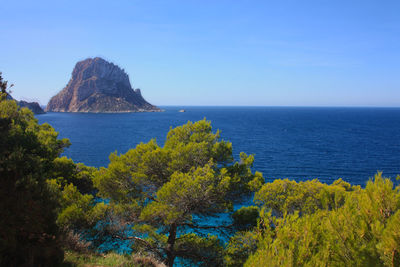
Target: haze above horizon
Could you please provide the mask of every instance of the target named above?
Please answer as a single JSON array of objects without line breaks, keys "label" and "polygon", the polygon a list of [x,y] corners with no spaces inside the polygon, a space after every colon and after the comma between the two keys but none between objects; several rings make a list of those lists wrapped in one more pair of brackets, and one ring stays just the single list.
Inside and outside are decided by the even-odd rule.
[{"label": "haze above horizon", "polygon": [[236,1],[113,1],[10,1],[1,3],[2,13],[0,20],[0,69],[5,80],[15,84],[13,95],[16,99],[39,101],[43,105],[67,84],[76,62],[86,58],[99,56],[120,66],[129,74],[132,87],[141,88],[146,100],[155,105],[218,106],[365,106],[400,107],[400,15],[400,1]]}]

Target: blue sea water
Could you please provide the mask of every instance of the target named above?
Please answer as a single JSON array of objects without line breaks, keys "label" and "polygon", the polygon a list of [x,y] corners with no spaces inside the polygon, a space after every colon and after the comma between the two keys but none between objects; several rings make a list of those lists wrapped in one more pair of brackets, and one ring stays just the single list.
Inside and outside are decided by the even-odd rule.
[{"label": "blue sea water", "polygon": [[[268,182],[278,178],[288,178],[302,180],[318,178],[323,182],[330,183],[339,177],[353,184],[365,185],[366,181],[378,171],[383,171],[384,176],[395,178],[400,172],[400,108],[334,108],[300,107],[161,107],[166,111],[158,113],[89,114],[83,113],[49,113],[37,116],[40,123],[47,122],[57,130],[62,138],[69,138],[72,144],[64,153],[75,161],[98,167],[107,166],[109,153],[113,152],[124,153],[141,142],[147,142],[152,138],[156,138],[157,142],[162,145],[170,128],[184,124],[188,121],[196,121],[205,118],[211,121],[214,130],[220,129],[222,138],[232,142],[236,158],[241,151],[255,155],[254,170],[261,171]],[[187,111],[183,113],[177,112],[182,108]]]}]

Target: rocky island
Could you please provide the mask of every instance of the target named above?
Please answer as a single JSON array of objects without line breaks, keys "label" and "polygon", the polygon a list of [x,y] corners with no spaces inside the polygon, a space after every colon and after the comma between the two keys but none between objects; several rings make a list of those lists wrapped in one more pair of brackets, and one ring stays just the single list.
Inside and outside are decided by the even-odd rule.
[{"label": "rocky island", "polygon": [[29,102],[21,100],[22,101],[17,101],[17,103],[22,109],[22,107],[26,107],[31,110],[34,114],[42,114],[46,113],[44,111],[37,102]]},{"label": "rocky island", "polygon": [[32,102],[22,101],[24,100],[19,101],[15,100],[8,92],[7,95],[6,99],[8,100],[12,100],[16,101],[17,105],[22,108],[26,107],[27,108],[31,110],[34,114],[43,114],[45,113],[43,109],[40,106],[38,102]]},{"label": "rocky island", "polygon": [[46,108],[46,111],[59,112],[81,112],[104,113],[133,112],[154,112],[161,111],[158,107],[154,106],[149,103],[142,97],[140,89],[132,89],[129,78],[125,71],[116,65],[98,57],[84,60],[77,63],[72,73],[72,77],[64,89],[63,89],[56,95],[51,98]]}]

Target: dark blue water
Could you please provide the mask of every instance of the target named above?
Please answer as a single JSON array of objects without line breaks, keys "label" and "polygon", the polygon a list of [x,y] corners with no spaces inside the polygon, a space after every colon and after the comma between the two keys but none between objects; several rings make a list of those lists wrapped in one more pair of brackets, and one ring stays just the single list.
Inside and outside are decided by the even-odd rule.
[{"label": "dark blue water", "polygon": [[235,157],[242,151],[255,156],[254,170],[261,171],[268,181],[277,178],[290,178],[298,180],[318,178],[322,181],[329,183],[340,177],[354,184],[363,184],[378,171],[383,171],[385,176],[395,178],[400,172],[400,108],[320,108],[286,107],[185,107],[186,113],[177,112],[183,107],[164,107],[165,112],[159,113],[95,114],[59,113],[50,113],[37,116],[40,123],[48,122],[60,133],[60,137],[69,138],[73,145],[64,152],[66,156],[70,157],[75,161],[98,167],[107,165],[110,152],[124,153],[141,142],[146,142],[155,137],[158,143],[162,145],[170,128],[184,124],[189,120],[196,121],[205,118],[212,121],[213,129],[220,129],[223,139],[232,141]]}]

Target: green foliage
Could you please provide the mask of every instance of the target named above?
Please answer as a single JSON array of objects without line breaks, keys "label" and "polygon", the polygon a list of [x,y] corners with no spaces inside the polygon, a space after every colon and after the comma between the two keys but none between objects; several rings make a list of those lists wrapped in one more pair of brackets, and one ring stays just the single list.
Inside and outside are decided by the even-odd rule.
[{"label": "green foliage", "polygon": [[[262,235],[257,252],[250,256],[245,266],[371,266],[399,266],[400,236],[399,222],[400,218],[400,196],[399,187],[394,188],[391,180],[383,177],[379,172],[373,181],[369,181],[365,189],[358,187],[352,188],[342,181],[338,181],[329,186],[323,184],[324,190],[314,190],[321,187],[316,181],[311,181],[315,189],[311,189],[317,197],[313,197],[302,193],[305,188],[310,189],[310,183],[291,183],[289,193],[283,193],[281,185],[274,188],[279,192],[272,192],[271,185],[265,186],[256,195],[258,199],[262,199],[269,204],[264,204],[258,231],[262,231]],[[261,198],[262,194],[273,195],[277,197],[276,203],[270,198]],[[273,216],[274,210],[278,210],[283,216]],[[282,185],[285,181],[277,181],[276,184]],[[303,205],[299,202],[299,198],[305,201]],[[271,214],[270,204],[274,207]]]},{"label": "green foliage", "polygon": [[87,267],[91,266],[114,267],[116,266],[121,267],[165,267],[165,265],[152,258],[148,257],[143,257],[136,255],[122,255],[114,253],[103,254],[85,253],[87,254],[78,253],[71,251],[66,251],[64,260],[63,267]]},{"label": "green foliage", "polygon": [[7,97],[8,92],[10,88],[14,86],[12,83],[10,86],[7,86],[8,82],[3,80],[2,76],[2,72],[0,72],[0,100],[5,100]]},{"label": "green foliage", "polygon": [[[199,219],[209,216],[214,216],[223,212],[231,212],[233,208],[233,200],[249,193],[262,184],[263,179],[260,173],[252,174],[250,168],[255,158],[242,153],[240,162],[233,163],[232,148],[231,143],[219,139],[219,132],[213,134],[210,122],[204,120],[194,123],[189,122],[185,125],[170,130],[164,146],[160,147],[154,139],[145,144],[141,143],[135,148],[122,155],[111,154],[109,168],[101,168],[94,179],[95,186],[99,191],[99,196],[110,200],[111,217],[118,217],[118,223],[134,224],[133,232],[137,235],[125,237],[135,240],[134,247],[155,254],[165,261],[167,265],[172,266],[175,257],[184,255],[194,261],[200,262],[212,262],[218,265],[222,260],[218,241],[213,237],[201,237],[194,234],[182,236],[180,233],[189,229],[196,231],[203,229],[216,229],[229,227],[224,225],[214,227],[199,225]],[[218,248],[213,254],[208,247]],[[124,207],[129,207],[129,212],[124,212]],[[185,240],[185,248],[181,245]]]},{"label": "green foliage", "polygon": [[78,233],[84,231],[89,233],[96,224],[107,216],[109,207],[102,202],[96,203],[94,197],[95,189],[92,181],[97,169],[93,167],[88,167],[81,163],[76,164],[72,160],[65,157],[58,157],[53,162],[53,167],[50,172],[51,179],[47,180],[50,187],[57,196],[60,206],[57,219],[57,223],[63,231],[66,236],[71,232]]},{"label": "green foliage", "polygon": [[296,210],[302,214],[309,214],[321,209],[336,209],[344,204],[345,193],[354,189],[347,183],[340,179],[336,181],[330,186],[319,182],[318,180],[313,180],[296,183],[297,182],[286,179],[282,180],[278,179],[270,183],[264,184],[260,190],[256,192],[254,200],[258,204],[271,209],[279,218],[286,214],[293,214]]},{"label": "green foliage", "polygon": [[[63,254],[59,244],[58,229],[55,223],[58,206],[58,201],[46,182],[52,168],[54,159],[59,156],[65,146],[69,144],[68,140],[57,140],[58,134],[47,124],[39,125],[32,112],[25,108],[19,109],[15,101],[6,100],[3,96],[0,101],[0,218],[0,266],[17,266],[21,265],[34,266],[51,266],[62,259]],[[3,83],[1,89],[5,88]]]},{"label": "green foliage", "polygon": [[237,229],[241,231],[248,230],[252,229],[253,227],[257,226],[257,221],[259,217],[259,208],[255,206],[249,206],[247,207],[242,207],[238,210],[233,213],[232,216],[234,224],[236,228]]},{"label": "green foliage", "polygon": [[380,257],[385,266],[400,266],[400,210],[397,210],[396,213],[389,218],[385,228],[382,232],[382,234],[377,247]]},{"label": "green foliage", "polygon": [[50,177],[57,180],[57,183],[64,187],[70,184],[75,185],[79,191],[83,194],[87,194],[94,193],[94,189],[92,180],[97,169],[93,167],[88,167],[81,163],[75,164],[72,159],[68,159],[67,157],[60,157],[55,159],[53,163],[53,167],[51,171]]},{"label": "green foliage", "polygon": [[66,186],[62,192],[60,201],[63,208],[58,216],[57,223],[64,228],[73,229],[87,229],[94,226],[99,220],[103,218],[107,210],[107,206],[102,202],[98,203],[95,206],[93,203],[93,196],[86,194],[82,194],[78,191],[77,187],[71,184]]},{"label": "green foliage", "polygon": [[192,233],[182,235],[178,238],[175,245],[178,257],[186,259],[188,263],[192,265],[209,266],[223,266],[223,254],[224,250],[218,237],[209,235],[206,237],[201,237]]},{"label": "green foliage", "polygon": [[[111,267],[118,266],[123,266],[123,264],[127,264],[132,261],[123,255],[121,255],[114,253],[110,253],[106,255],[86,254],[78,253],[71,251],[66,251],[65,256],[64,266],[84,267],[87,266],[107,266]],[[132,264],[131,266],[136,266]]]},{"label": "green foliage", "polygon": [[243,232],[238,232],[232,237],[231,237],[229,242],[225,250],[224,263],[225,266],[234,267],[241,267],[246,261],[248,257],[256,251],[258,246],[259,234],[255,231],[241,231]]}]

